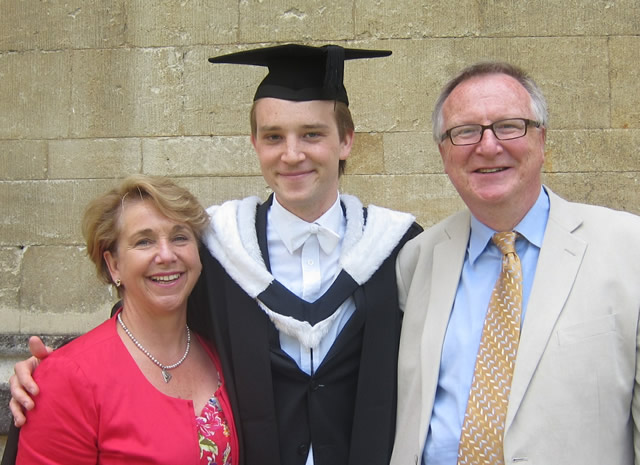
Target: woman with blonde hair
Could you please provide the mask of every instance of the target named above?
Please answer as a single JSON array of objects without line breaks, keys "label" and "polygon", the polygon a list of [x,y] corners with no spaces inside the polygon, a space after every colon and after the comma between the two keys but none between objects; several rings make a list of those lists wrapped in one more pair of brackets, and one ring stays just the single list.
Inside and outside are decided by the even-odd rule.
[{"label": "woman with blonde hair", "polygon": [[198,244],[210,218],[193,195],[166,178],[137,175],[127,178],[116,188],[92,201],[87,208],[82,223],[88,253],[101,279],[116,286],[123,303],[122,308],[109,320],[53,353],[37,367],[34,378],[42,388],[36,407],[27,414],[28,420],[20,434],[17,464],[219,464],[238,464],[238,444],[233,420],[218,357],[209,343],[187,326],[187,300],[201,272]]}]

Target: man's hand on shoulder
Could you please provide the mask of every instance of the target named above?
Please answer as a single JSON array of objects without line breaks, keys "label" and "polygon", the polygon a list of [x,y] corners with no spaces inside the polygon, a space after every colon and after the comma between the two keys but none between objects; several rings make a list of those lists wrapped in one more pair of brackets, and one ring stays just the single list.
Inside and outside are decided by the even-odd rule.
[{"label": "man's hand on shoulder", "polygon": [[14,418],[14,422],[17,427],[21,427],[26,422],[25,411],[32,410],[35,404],[32,398],[39,394],[39,389],[32,376],[34,371],[41,361],[47,357],[54,349],[45,346],[38,336],[32,336],[29,340],[29,348],[32,355],[29,359],[17,363],[14,367],[14,375],[11,376],[9,382],[12,397],[10,401],[9,406]]}]

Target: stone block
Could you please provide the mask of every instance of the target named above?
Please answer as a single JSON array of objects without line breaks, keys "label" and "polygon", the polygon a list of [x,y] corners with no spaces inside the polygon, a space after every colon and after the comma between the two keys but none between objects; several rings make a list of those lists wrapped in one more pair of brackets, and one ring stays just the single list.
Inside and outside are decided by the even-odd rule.
[{"label": "stone block", "polygon": [[[184,126],[186,135],[250,135],[249,115],[256,89],[267,73],[266,68],[259,66],[244,66],[228,64],[211,64],[207,58],[241,50],[240,47],[195,47],[186,51],[184,55]],[[252,48],[248,46],[241,49]]]},{"label": "stone block", "polygon": [[393,174],[443,174],[443,166],[439,152],[430,132],[392,132],[384,134],[384,142],[385,172]]},{"label": "stone block", "polygon": [[109,317],[111,308],[115,302],[115,300],[95,308],[88,309],[78,309],[69,299],[65,302],[67,305],[67,309],[60,313],[46,312],[30,312],[25,310],[21,310],[21,321],[20,332],[29,335],[37,335],[50,332],[60,334],[81,334],[87,332],[101,323]]},{"label": "stone block", "polygon": [[19,0],[3,0],[0,33],[0,50],[57,50],[73,48],[101,48],[118,46],[123,43],[126,26],[125,2],[121,0],[109,0],[89,2],[83,0],[34,2]]},{"label": "stone block", "polygon": [[22,280],[20,296],[21,306],[32,312],[62,313],[70,306],[83,309],[104,303],[109,297],[107,287],[98,282],[93,263],[87,258],[85,247],[63,246],[31,246],[25,249],[22,270]]},{"label": "stone block", "polygon": [[560,2],[552,0],[536,0],[521,2],[496,0],[487,2],[473,2],[478,11],[481,27],[480,34],[484,36],[519,37],[601,36],[604,30],[608,35],[618,35],[637,34],[640,17],[640,11],[635,0],[623,0],[612,2],[585,0],[571,0]]},{"label": "stone block", "polygon": [[260,175],[260,169],[257,157],[248,136],[226,137],[203,137],[147,139],[142,142],[144,161],[144,172],[149,174],[179,176],[229,176]]},{"label": "stone block", "polygon": [[245,43],[268,42],[296,42],[321,41],[325,37],[331,42],[352,38],[354,26],[353,2],[328,2],[321,0],[274,0],[267,2],[259,0],[244,0],[239,3],[239,23],[238,40]]},{"label": "stone block", "polygon": [[111,287],[99,282],[96,276],[95,267],[86,255],[86,251],[83,247],[65,246],[32,246],[25,249],[22,270],[22,279],[20,291],[21,325],[20,332],[30,334],[40,332],[67,334],[84,332],[109,316],[109,310],[117,298]]},{"label": "stone block", "polygon": [[238,31],[238,0],[201,0],[176,2],[172,0],[166,0],[150,2],[143,0],[126,1],[127,13],[127,43],[142,47],[221,43],[231,43],[236,40]]},{"label": "stone block", "polygon": [[640,130],[629,129],[597,130],[551,130],[547,133],[547,142],[545,150],[545,158],[544,171],[551,173],[589,172],[594,173],[640,172],[640,159],[637,148],[640,144]]},{"label": "stone block", "polygon": [[72,75],[71,52],[55,51],[57,52],[38,52],[0,53],[0,125],[0,139],[35,139],[64,137],[68,135],[71,111],[69,83]]},{"label": "stone block", "polygon": [[72,95],[73,118],[70,132],[72,137],[82,138],[97,137],[129,137],[181,135],[182,125],[181,117],[183,104],[183,68],[182,51],[172,48],[139,49],[122,48],[75,51],[72,58],[73,79],[67,89]]},{"label": "stone block", "polygon": [[600,36],[603,30],[612,35],[637,35],[640,13],[634,0],[625,0],[614,2],[594,2],[590,0],[577,0],[562,2],[551,0],[539,0],[516,2],[499,0],[483,2],[468,0],[459,1],[454,4],[445,2],[387,2],[380,0],[355,0],[355,28],[357,37],[393,38],[462,37],[472,36],[485,37],[547,37],[570,36]]},{"label": "stone block", "polygon": [[433,76],[426,64],[434,61],[428,55],[435,51],[427,48],[427,55],[421,53],[425,50],[406,40],[380,41],[370,40],[348,45],[358,48],[366,48],[390,50],[394,53],[390,56],[381,58],[351,61],[345,67],[345,86],[349,94],[351,112],[358,132],[381,132],[426,130],[430,114],[427,104],[427,93],[429,89],[435,89],[435,83],[431,80]]},{"label": "stone block", "polygon": [[383,135],[376,133],[356,133],[351,153],[346,162],[346,174],[385,174],[383,143]]},{"label": "stone block", "polygon": [[380,176],[359,175],[345,176],[341,182],[341,191],[358,196],[366,206],[369,203],[414,214],[421,225],[427,227],[432,225],[464,207],[457,193],[449,181],[447,176],[442,174],[428,174],[426,175],[410,175],[402,176],[398,175]]},{"label": "stone block", "polygon": [[446,2],[426,2],[404,1],[396,2],[380,0],[355,0],[354,4],[355,16],[355,32],[357,38],[375,38],[380,39],[393,38],[459,37],[480,35],[481,31],[480,14],[478,10],[478,2],[471,0],[460,0],[454,4]]},{"label": "stone block", "polygon": [[49,142],[49,179],[109,178],[116,177],[124,177],[128,175],[141,172],[142,163],[141,144],[140,139],[119,138],[117,139],[67,139]]},{"label": "stone block", "polygon": [[44,179],[47,174],[47,146],[45,141],[33,140],[0,140],[0,180],[5,181],[35,179]]},{"label": "stone block", "polygon": [[[21,279],[21,268],[24,249],[17,247],[0,247],[0,273],[3,277],[0,283],[0,308],[18,308],[18,295]],[[8,326],[12,325],[12,318],[3,319],[3,330],[8,330]]]},{"label": "stone block", "polygon": [[545,174],[544,181],[554,191],[566,199],[577,202],[604,206],[618,210],[627,211],[636,214],[640,214],[640,172],[610,173],[594,173],[561,173]]},{"label": "stone block", "polygon": [[635,36],[613,37],[609,39],[611,91],[611,127],[618,128],[640,128],[640,84],[638,78],[638,64],[640,60],[640,38],[638,34],[640,19],[640,9],[636,4],[635,13],[629,13],[635,19]]},{"label": "stone block", "polygon": [[114,185],[114,180],[73,180],[69,181],[25,181],[0,183],[0,246],[23,246],[33,244],[83,244],[80,227],[83,210],[88,202]]},{"label": "stone block", "polygon": [[21,327],[21,310],[19,306],[19,300],[18,296],[19,288],[16,288],[10,297],[2,296],[0,299],[0,321],[2,321],[2,331],[19,332]]},{"label": "stone block", "polygon": [[257,196],[263,200],[269,196],[271,191],[261,175],[257,176],[217,177],[210,176],[202,177],[180,178],[176,180],[180,185],[188,189],[196,196],[203,206],[208,207],[212,205],[218,205],[227,200],[243,198],[249,196]]},{"label": "stone block", "polygon": [[[376,61],[380,68],[366,76],[369,81],[375,76],[376,90],[371,90],[359,75],[354,76],[345,69],[355,122],[360,131],[430,131],[432,110],[440,90],[446,82],[466,66],[476,62],[490,59],[507,61],[526,69],[539,84],[548,100],[553,128],[594,128],[609,127],[609,75],[606,39],[598,38],[524,38],[502,39],[469,38],[455,39],[392,40],[381,44],[394,52],[391,57],[377,60],[361,60],[372,66]],[[566,60],[567,55],[571,56],[571,62]]]}]

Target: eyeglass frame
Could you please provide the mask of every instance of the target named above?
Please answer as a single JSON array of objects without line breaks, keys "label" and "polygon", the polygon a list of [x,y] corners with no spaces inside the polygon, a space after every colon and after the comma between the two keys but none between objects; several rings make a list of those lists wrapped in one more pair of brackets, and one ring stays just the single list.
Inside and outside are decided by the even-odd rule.
[{"label": "eyeglass frame", "polygon": [[[490,129],[496,138],[497,139],[502,141],[513,140],[524,137],[527,133],[527,127],[532,126],[539,128],[543,124],[537,121],[525,118],[507,118],[496,121],[488,125],[476,124],[466,124],[453,127],[447,130],[441,137],[441,142],[448,138],[454,146],[465,146],[474,145],[482,141],[485,130]],[[505,138],[501,138],[495,133],[494,125],[508,121],[513,121],[511,120],[524,121],[525,123],[523,134],[515,137]],[[461,144],[456,144],[453,140],[451,133],[453,130],[468,126],[481,127],[480,138],[476,142]]]}]

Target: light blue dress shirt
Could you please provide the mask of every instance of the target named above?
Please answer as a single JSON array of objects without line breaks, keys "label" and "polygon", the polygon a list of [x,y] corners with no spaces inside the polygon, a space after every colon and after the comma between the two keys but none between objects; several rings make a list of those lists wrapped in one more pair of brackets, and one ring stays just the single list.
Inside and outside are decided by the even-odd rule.
[{"label": "light blue dress shirt", "polygon": [[[502,255],[491,239],[495,231],[472,217],[470,237],[460,280],[445,336],[436,395],[423,457],[423,465],[456,465],[459,441],[473,376],[483,325],[492,291],[501,269]],[[534,205],[514,230],[521,235],[516,242],[516,250],[521,262],[523,274],[523,298],[522,321],[524,325],[527,304],[531,290],[549,213],[549,198],[542,188],[541,193]]]}]

